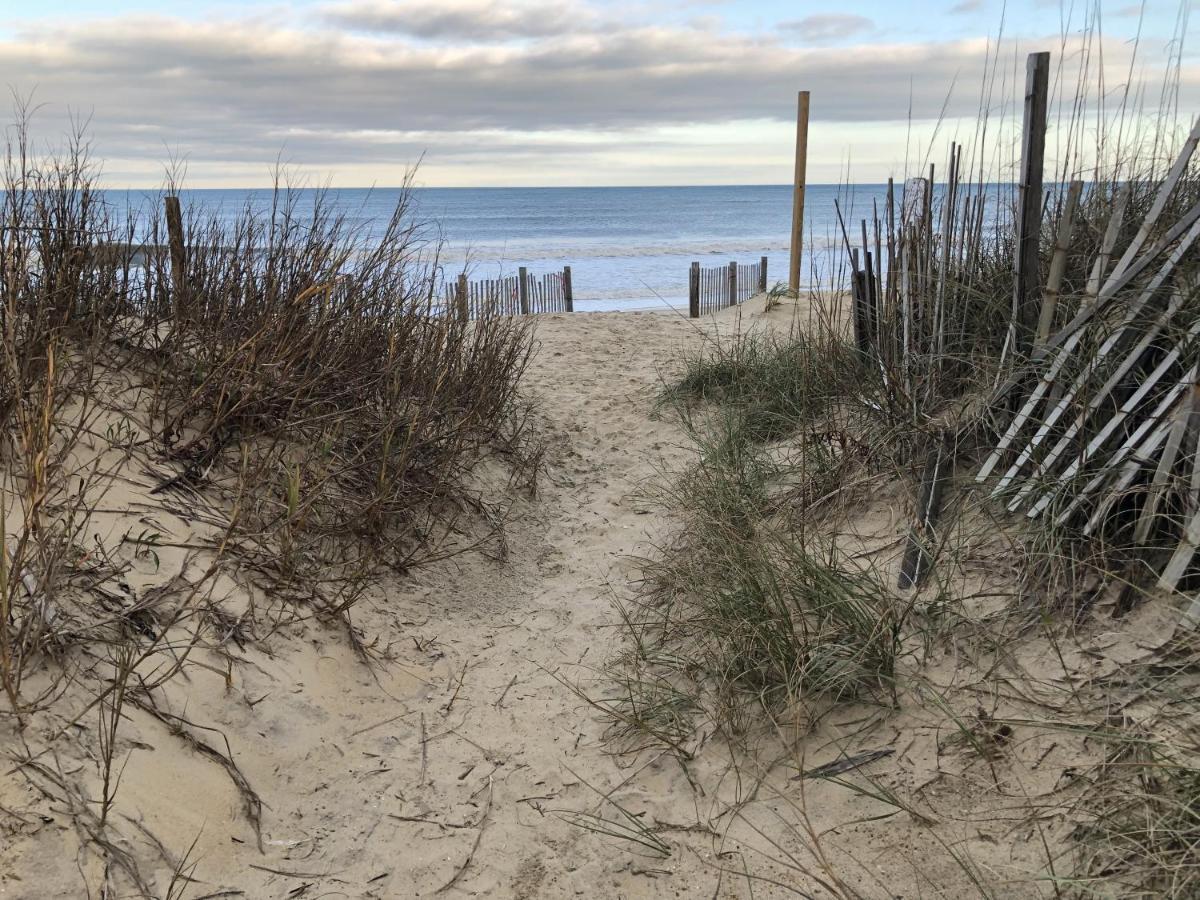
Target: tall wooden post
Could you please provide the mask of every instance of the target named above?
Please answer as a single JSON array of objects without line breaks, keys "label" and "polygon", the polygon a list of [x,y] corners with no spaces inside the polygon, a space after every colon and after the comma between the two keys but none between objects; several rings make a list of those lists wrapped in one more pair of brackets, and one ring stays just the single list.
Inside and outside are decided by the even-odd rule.
[{"label": "tall wooden post", "polygon": [[1024,111],[1022,149],[1017,218],[1017,240],[1014,277],[1013,318],[1015,329],[1015,346],[1021,353],[1028,353],[1033,344],[1039,312],[1039,240],[1043,201],[1043,173],[1048,101],[1048,83],[1050,55],[1047,51],[1028,55]]},{"label": "tall wooden post", "polygon": [[186,276],[186,257],[180,201],[177,195],[167,195],[164,199],[169,251],[171,263],[171,279],[175,302],[175,315],[181,318]]},{"label": "tall wooden post", "polygon": [[689,269],[689,318],[699,318],[700,312],[699,308],[700,292],[700,267],[699,262],[693,261]]},{"label": "tall wooden post", "polygon": [[460,318],[464,321],[469,320],[470,314],[468,300],[468,287],[467,274],[464,272],[459,274],[457,282],[456,291],[457,312]]},{"label": "tall wooden post", "polygon": [[767,290],[767,280],[768,256],[762,256],[760,260],[760,265],[758,291],[765,294]]},{"label": "tall wooden post", "polygon": [[571,266],[565,266],[563,272],[563,293],[566,312],[573,312],[573,292]]},{"label": "tall wooden post", "polygon": [[728,306],[734,306],[737,304],[737,265],[736,261],[729,262],[728,287]]},{"label": "tall wooden post", "polygon": [[529,315],[529,293],[527,268],[523,266],[519,268],[519,299],[520,313],[523,315]]},{"label": "tall wooden post", "polygon": [[794,183],[793,212],[791,231],[791,249],[788,284],[790,293],[798,295],[799,289],[803,239],[804,209],[809,111],[809,91],[800,91],[798,97],[798,102]]}]

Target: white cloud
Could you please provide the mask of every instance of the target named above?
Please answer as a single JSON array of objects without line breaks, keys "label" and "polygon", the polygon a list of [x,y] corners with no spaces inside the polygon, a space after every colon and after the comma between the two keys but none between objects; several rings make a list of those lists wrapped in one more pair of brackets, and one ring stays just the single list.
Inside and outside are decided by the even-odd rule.
[{"label": "white cloud", "polygon": [[846,39],[852,37],[860,37],[873,31],[875,27],[873,21],[861,15],[849,14],[813,14],[800,19],[781,23],[779,28],[793,33],[810,43],[821,43]]},{"label": "white cloud", "polygon": [[[311,22],[267,16],[196,23],[164,16],[102,19],[84,25],[54,22],[29,25],[0,44],[0,81],[24,92],[36,89],[43,133],[61,126],[69,110],[91,116],[95,150],[109,160],[109,179],[154,181],[169,147],[187,155],[193,177],[259,180],[277,154],[318,171],[334,172],[341,183],[392,179],[424,153],[428,178],[451,172],[456,183],[535,182],[552,176],[566,183],[633,180],[598,161],[640,158],[628,171],[662,171],[656,156],[668,153],[691,162],[672,177],[742,181],[776,150],[749,142],[736,152],[708,143],[714,131],[746,129],[746,122],[776,122],[779,127],[745,132],[787,136],[797,88],[811,89],[814,125],[886,123],[936,118],[953,81],[959,81],[947,114],[974,115],[988,47],[984,39],[918,43],[859,43],[844,47],[792,46],[774,35],[756,35],[698,25],[613,24],[592,11],[589,27],[562,31],[559,23],[576,14],[581,0],[532,0],[541,9],[545,36],[506,40],[434,40],[428,23],[425,38],[391,30],[329,25],[327,9]],[[811,165],[834,173],[846,147],[834,128],[828,141],[813,146]],[[1110,90],[1128,71],[1128,45],[1110,38],[1103,53]],[[1196,96],[1200,73],[1193,67],[1182,72],[1185,105]],[[497,7],[483,0],[455,0],[451,10]],[[372,8],[413,8],[407,0]],[[713,164],[696,162],[709,147]],[[1022,50],[1006,45],[1004,59]],[[439,36],[454,30],[443,21]]]},{"label": "white cloud", "polygon": [[463,39],[488,42],[578,33],[597,21],[597,16],[590,8],[574,0],[423,0],[350,0],[326,7],[325,18],[334,25],[368,32],[405,34],[429,39],[444,40]]}]

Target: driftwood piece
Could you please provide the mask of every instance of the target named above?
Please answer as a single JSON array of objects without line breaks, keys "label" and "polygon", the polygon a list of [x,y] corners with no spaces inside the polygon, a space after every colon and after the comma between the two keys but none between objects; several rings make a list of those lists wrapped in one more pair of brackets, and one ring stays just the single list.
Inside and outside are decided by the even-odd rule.
[{"label": "driftwood piece", "polygon": [[894,748],[883,748],[854,754],[814,768],[792,777],[793,781],[811,778],[829,778],[855,770],[871,763],[890,756],[894,754]]}]

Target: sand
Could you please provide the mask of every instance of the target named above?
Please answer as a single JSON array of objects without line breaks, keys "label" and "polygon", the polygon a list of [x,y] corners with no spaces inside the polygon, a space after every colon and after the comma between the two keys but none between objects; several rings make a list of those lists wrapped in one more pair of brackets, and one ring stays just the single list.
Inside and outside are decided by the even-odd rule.
[{"label": "sand", "polygon": [[[653,398],[663,370],[710,328],[788,327],[795,309],[760,312],[761,298],[714,323],[655,313],[549,315],[537,321],[538,350],[527,379],[550,447],[535,498],[513,490],[506,553],[475,551],[379,586],[353,613],[355,632],[389,658],[369,668],[356,655],[344,631],[310,618],[286,624],[264,641],[230,645],[228,658],[205,652],[163,690],[164,708],[190,739],[141,710],[130,708],[120,733],[124,769],[112,816],[117,846],[131,854],[157,896],[167,896],[172,861],[186,856],[192,880],[173,895],[189,897],[718,897],[831,896],[818,884],[823,872],[788,830],[809,825],[847,864],[843,876],[867,897],[963,896],[969,881],[943,849],[948,839],[998,878],[1033,865],[1040,850],[1031,830],[971,807],[978,782],[992,777],[966,760],[943,782],[945,724],[937,714],[853,706],[828,720],[797,749],[767,742],[757,757],[740,757],[710,730],[688,743],[696,757],[686,765],[661,749],[614,756],[599,715],[566,682],[596,697],[611,689],[596,674],[620,638],[613,602],[637,590],[637,557],[652,553],[671,525],[643,493],[663,471],[686,465],[693,454],[670,416],[657,414]],[[101,896],[106,877],[101,852],[82,850],[79,817],[42,775],[7,765],[0,772],[0,898]],[[964,816],[942,829],[826,782],[792,780],[798,768],[829,762],[841,752],[883,748],[894,755],[880,764],[898,786],[933,790],[941,807]],[[94,713],[85,714],[65,738],[47,739],[85,700],[69,695],[59,711],[20,738],[49,768],[95,790]],[[193,530],[148,492],[155,479],[137,468],[109,497],[108,541],[141,520],[184,544]],[[868,501],[868,541],[894,546],[906,523],[898,496],[884,492]],[[620,823],[625,809],[670,848],[666,858],[628,840],[597,833],[599,818]],[[163,548],[157,565],[137,559],[130,586],[141,595],[180,570],[186,550]],[[229,757],[261,803],[261,851],[251,821],[256,812],[218,757],[197,749],[197,740]],[[222,575],[215,598],[234,613],[249,603],[246,586]],[[112,868],[113,896],[135,896],[126,879]],[[0,746],[17,746],[12,726],[0,719]],[[812,878],[778,861],[791,852]],[[1036,742],[1020,751],[1033,759],[1046,748]],[[1015,887],[1001,896],[1037,895]]]}]

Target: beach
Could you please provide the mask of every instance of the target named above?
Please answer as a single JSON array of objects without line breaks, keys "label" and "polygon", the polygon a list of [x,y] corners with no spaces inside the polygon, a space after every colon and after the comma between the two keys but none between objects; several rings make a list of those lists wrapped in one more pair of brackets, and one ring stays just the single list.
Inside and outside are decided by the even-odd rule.
[{"label": "beach", "polygon": [[961,2],[933,11],[869,2],[826,11],[768,0],[620,4],[598,0],[57,1],[20,7],[0,22],[0,67],[11,95],[0,158],[0,900],[395,900],[478,897],[506,900],[1017,900],[1200,899],[1200,72],[1192,0],[1127,6]]},{"label": "beach", "polygon": [[[720,333],[765,329],[784,333],[811,314],[806,301],[789,301],[765,314],[762,297],[699,321],[662,313],[593,313],[536,317],[536,349],[525,385],[548,443],[534,492],[497,464],[475,472],[481,495],[512,503],[501,534],[469,552],[374,585],[348,618],[354,633],[301,612],[254,608],[270,599],[252,585],[221,574],[210,599],[228,619],[279,614],[281,624],[262,641],[231,641],[218,651],[194,649],[186,674],[161,685],[155,709],[127,707],[121,729],[127,752],[115,805],[115,843],[161,891],[171,880],[172,859],[189,873],[189,896],[286,896],[416,897],[443,894],[508,898],[565,897],[788,897],[796,880],[770,843],[806,821],[841,852],[870,866],[849,876],[870,897],[886,882],[897,896],[914,897],[931,883],[953,891],[967,876],[937,849],[942,838],[911,817],[871,823],[877,804],[825,782],[807,782],[803,818],[794,802],[797,772],[838,758],[873,707],[853,705],[812,732],[798,748],[770,736],[749,755],[708,727],[687,740],[687,758],[658,747],[614,744],[596,702],[612,694],[603,666],[624,640],[617,609],[639,590],[640,561],[666,541],[672,522],[650,493],[655,482],[696,462],[677,422],[655,399],[681,353]],[[0,804],[18,823],[0,849],[0,896],[23,899],[74,895],[80,882],[105,883],[102,857],[81,853],[79,817],[38,791],[39,775],[26,768],[0,774]],[[155,562],[140,560],[129,580],[140,596],[164,587],[190,556],[187,547],[212,532],[152,489],[155,482],[133,462],[109,495],[98,534],[109,544],[148,522],[164,534]],[[937,778],[937,737],[911,709],[887,727],[906,785]],[[31,755],[92,783],[89,741],[56,739],[50,725],[21,738]],[[905,528],[890,490],[874,498],[856,519],[860,547],[894,549]],[[995,829],[981,824],[968,849],[1002,871],[1026,861],[1026,850],[997,843]],[[60,701],[51,720],[69,731],[90,731],[85,692],[74,691]],[[971,808],[970,784],[941,790],[940,803]],[[646,836],[669,840],[669,857],[656,852]],[[780,722],[789,734],[804,722]]]}]

